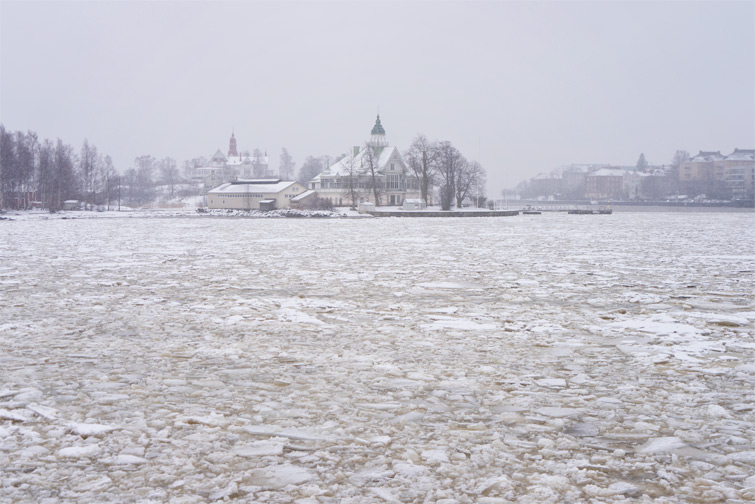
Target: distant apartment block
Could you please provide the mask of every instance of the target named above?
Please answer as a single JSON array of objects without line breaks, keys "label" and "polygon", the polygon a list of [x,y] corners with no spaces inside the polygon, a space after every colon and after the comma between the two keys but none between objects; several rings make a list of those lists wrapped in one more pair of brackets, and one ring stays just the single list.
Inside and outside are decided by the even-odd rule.
[{"label": "distant apartment block", "polygon": [[602,168],[586,176],[585,181],[585,197],[589,199],[621,199],[624,195],[624,179],[627,171],[622,168]]},{"label": "distant apartment block", "polygon": [[685,183],[701,182],[706,183],[719,183],[729,190],[733,198],[752,198],[755,193],[755,149],[740,149],[736,148],[733,152],[725,156],[718,151],[701,151],[696,155],[680,165],[679,174],[679,181]]}]

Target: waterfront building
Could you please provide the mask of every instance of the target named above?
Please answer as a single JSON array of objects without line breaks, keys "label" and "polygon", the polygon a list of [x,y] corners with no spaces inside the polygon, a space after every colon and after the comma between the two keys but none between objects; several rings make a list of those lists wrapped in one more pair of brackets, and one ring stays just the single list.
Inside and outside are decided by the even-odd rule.
[{"label": "waterfront building", "polygon": [[[336,206],[348,206],[356,207],[361,203],[370,202],[379,205],[400,206],[406,198],[421,198],[418,179],[407,166],[398,148],[389,144],[386,138],[386,134],[378,115],[369,140],[362,147],[356,146],[308,182],[309,189],[316,191],[319,198],[327,201]],[[427,197],[432,200],[432,186]]]},{"label": "waterfront building", "polygon": [[269,210],[277,208],[291,208],[291,200],[301,194],[307,192],[307,188],[298,182],[290,181],[281,181],[277,179],[262,179],[260,180],[237,181],[223,184],[207,192],[207,207],[211,209],[264,210]]}]

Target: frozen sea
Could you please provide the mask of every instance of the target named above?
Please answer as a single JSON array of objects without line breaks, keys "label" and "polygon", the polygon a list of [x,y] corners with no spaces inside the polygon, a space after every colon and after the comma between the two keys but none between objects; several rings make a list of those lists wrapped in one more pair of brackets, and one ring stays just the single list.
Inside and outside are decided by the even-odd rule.
[{"label": "frozen sea", "polygon": [[660,503],[754,502],[755,489],[755,213],[622,212],[607,216],[552,214],[503,218],[255,219],[209,217],[56,219],[0,222],[0,502],[110,502],[437,503],[655,502]]}]

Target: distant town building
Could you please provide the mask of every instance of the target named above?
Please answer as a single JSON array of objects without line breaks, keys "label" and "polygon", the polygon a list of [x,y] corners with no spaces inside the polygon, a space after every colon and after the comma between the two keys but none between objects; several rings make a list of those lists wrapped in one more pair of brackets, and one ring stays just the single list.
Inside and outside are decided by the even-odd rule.
[{"label": "distant town building", "polygon": [[725,156],[718,151],[702,151],[679,166],[679,182],[683,183],[692,184],[700,191],[706,191],[724,195],[736,199],[752,199],[755,195],[755,149],[741,149],[735,148],[733,152]]},{"label": "distant town building", "polygon": [[740,149],[736,148],[733,152],[727,156],[722,160],[717,161],[716,165],[721,168],[723,175],[724,183],[727,189],[731,191],[732,197],[736,199],[753,199],[755,196],[755,149]]},{"label": "distant town building", "polygon": [[723,160],[725,156],[721,155],[720,151],[702,151],[680,165],[679,172],[679,179],[681,182],[702,181],[723,180],[723,176],[722,167],[720,173],[716,174],[716,163]]},{"label": "distant town building", "polygon": [[234,181],[240,179],[274,179],[278,176],[269,167],[269,159],[266,153],[256,150],[251,154],[247,151],[242,153],[238,153],[235,133],[232,133],[229,143],[228,155],[226,155],[218,148],[205,165],[195,169],[194,177],[204,181],[205,185],[209,183],[214,183],[219,179],[221,183]]},{"label": "distant town building", "polygon": [[[417,178],[408,168],[398,148],[389,145],[385,135],[385,131],[378,115],[369,140],[364,147],[357,146],[332,165],[326,168],[308,183],[309,189],[316,191],[319,198],[324,199],[336,206],[347,205],[356,206],[364,202],[371,202],[380,205],[401,205],[406,198],[421,198],[420,190]],[[372,161],[375,176],[369,166]],[[375,191],[377,195],[377,203],[375,199]],[[430,189],[428,199],[432,192]]]},{"label": "distant town building", "polygon": [[259,180],[240,181],[225,183],[207,192],[207,207],[211,209],[230,209],[249,210],[283,208],[291,207],[291,200],[297,196],[307,192],[307,188],[295,181],[281,181],[277,179],[263,179]]},{"label": "distant town building", "polygon": [[736,149],[726,156],[719,151],[702,151],[678,166],[678,173],[671,165],[651,166],[639,169],[635,166],[621,166],[586,164],[575,164],[559,167],[546,174],[540,174],[521,184],[519,190],[522,197],[542,199],[607,199],[635,201],[660,201],[692,197],[700,199],[745,200],[755,200],[755,149]]},{"label": "distant town building", "polygon": [[586,176],[585,181],[585,197],[589,199],[622,199],[624,192],[624,176],[626,172],[623,168],[602,168]]}]

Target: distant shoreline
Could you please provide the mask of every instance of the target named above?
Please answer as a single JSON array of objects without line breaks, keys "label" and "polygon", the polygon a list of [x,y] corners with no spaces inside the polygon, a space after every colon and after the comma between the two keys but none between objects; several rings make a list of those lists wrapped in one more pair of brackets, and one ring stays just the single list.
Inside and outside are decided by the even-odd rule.
[{"label": "distant shoreline", "polygon": [[699,209],[755,210],[755,201],[713,202],[682,202],[660,201],[621,201],[599,200],[594,204],[587,200],[557,200],[547,201],[525,200],[515,200],[509,203],[508,207],[530,206],[535,207],[568,206],[588,207],[593,206],[609,206],[615,210],[620,211],[628,211],[628,209],[643,209],[639,211],[647,211],[648,208],[656,208],[663,211],[668,211],[674,209],[686,209],[690,210]]},{"label": "distant shoreline", "polygon": [[[281,218],[348,219],[375,218],[369,214],[361,214],[347,209],[334,208],[332,212],[324,211],[281,210],[268,212],[235,210],[214,210],[199,212],[195,209],[131,209],[122,211],[112,210],[105,212],[83,211],[61,211],[54,213],[38,210],[22,210],[0,211],[0,222],[32,220],[63,220],[133,218],[190,218],[194,217],[205,218]],[[396,208],[381,207],[375,213],[382,217],[390,217],[392,213],[410,214],[414,217],[460,217],[464,214],[486,213],[513,216],[528,207],[532,210],[542,210],[546,212],[561,212],[566,213],[568,208],[588,209],[592,207],[611,208],[615,213],[648,212],[700,212],[755,213],[755,208],[708,204],[672,204],[621,202],[592,205],[588,202],[577,203],[556,201],[544,202],[516,201],[515,205],[509,204],[507,208],[503,208],[496,211],[470,209],[443,211],[434,209],[406,212],[402,212]]]}]

